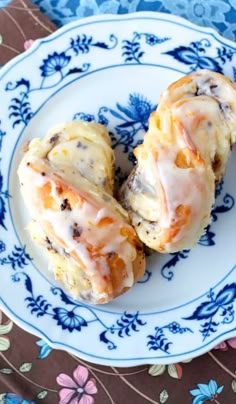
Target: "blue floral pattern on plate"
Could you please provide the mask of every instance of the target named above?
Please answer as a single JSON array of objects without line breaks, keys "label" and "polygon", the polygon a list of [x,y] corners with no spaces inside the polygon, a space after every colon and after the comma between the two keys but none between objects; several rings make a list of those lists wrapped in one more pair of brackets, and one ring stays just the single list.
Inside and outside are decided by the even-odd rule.
[{"label": "blue floral pattern on plate", "polygon": [[98,322],[102,328],[103,331],[99,334],[99,339],[101,342],[106,344],[109,350],[117,349],[117,346],[108,335],[112,335],[116,334],[120,338],[131,336],[133,332],[138,332],[140,327],[145,325],[146,323],[140,316],[138,310],[136,313],[132,314],[125,312],[116,320],[116,324],[109,326],[104,323],[92,307],[82,303],[76,303],[64,293],[62,289],[58,288],[51,288],[51,293],[55,295],[59,295],[62,302],[69,307],[54,307],[41,295],[35,296],[31,279],[25,272],[18,272],[11,277],[14,282],[20,282],[20,280],[24,279],[25,288],[29,294],[25,299],[27,306],[31,313],[38,317],[51,316],[58,326],[65,330],[70,332],[77,331],[79,332],[83,331],[83,327],[89,327],[90,323]]},{"label": "blue floral pattern on plate", "polygon": [[[55,52],[47,56],[47,58],[43,59],[42,64],[39,68],[40,74],[42,78],[39,86],[32,88],[29,79],[22,78],[14,83],[8,82],[6,86],[6,91],[12,91],[19,90],[19,96],[12,98],[11,103],[8,108],[10,112],[9,118],[13,120],[13,128],[19,124],[27,125],[33,116],[33,114],[30,102],[30,93],[37,91],[46,90],[57,87],[68,75],[85,73],[90,67],[90,63],[85,63],[81,66],[76,65],[69,68],[70,63],[73,59],[70,54],[73,50],[74,55],[77,56],[81,53],[88,53],[92,47],[95,47],[108,50],[113,49],[117,44],[117,39],[112,33],[109,38],[110,44],[103,42],[93,42],[92,36],[88,37],[83,34],[82,35],[78,35],[76,39],[70,37],[70,44],[64,52]],[[55,82],[48,84],[48,80],[51,76],[55,76]],[[0,132],[1,139],[4,132]]]},{"label": "blue floral pattern on plate", "polygon": [[127,63],[141,63],[141,61],[145,53],[141,46],[141,40],[144,39],[145,43],[150,46],[154,46],[158,44],[162,44],[164,42],[169,40],[171,38],[165,37],[159,37],[153,34],[147,33],[138,32],[134,32],[132,39],[126,39],[121,42],[123,42],[122,49],[123,51],[122,56],[124,57],[124,61]]},{"label": "blue floral pattern on plate", "polygon": [[[208,300],[203,302],[200,306],[198,306],[192,315],[186,318],[188,320],[199,320],[197,321],[205,320],[201,327],[200,331],[203,337],[203,341],[207,338],[213,333],[217,332],[217,327],[221,324],[228,324],[233,322],[235,317],[234,304],[236,297],[236,282],[226,286],[216,294],[211,290],[207,296]],[[217,317],[218,321],[214,320]]]},{"label": "blue floral pattern on plate", "polygon": [[178,323],[174,321],[171,323],[161,327],[157,326],[155,327],[155,331],[156,331],[154,335],[149,335],[147,336],[148,340],[147,345],[149,348],[149,350],[153,350],[155,351],[159,350],[163,352],[168,354],[170,353],[169,349],[172,342],[168,340],[164,332],[166,330],[173,334],[182,334],[188,332],[192,333],[193,332],[190,328],[186,327],[181,327],[179,323]]},{"label": "blue floral pattern on plate", "polygon": [[[129,94],[127,105],[121,105],[120,103],[116,102],[116,109],[105,106],[100,107],[96,115],[83,112],[77,112],[73,118],[74,120],[95,121],[106,126],[109,126],[109,115],[110,115],[117,119],[117,123],[114,127],[115,133],[110,132],[111,137],[113,150],[121,146],[122,146],[123,153],[128,153],[128,160],[134,163],[135,159],[132,151],[137,145],[141,143],[143,134],[147,131],[148,125],[148,119],[152,111],[156,109],[157,105],[153,105],[151,101],[147,100],[143,95],[134,93],[135,94]],[[127,173],[121,176],[122,171],[122,167],[117,167],[117,174],[121,184],[126,176]]]},{"label": "blue floral pattern on plate", "polygon": [[223,70],[222,66],[228,61],[232,61],[235,51],[224,46],[218,47],[215,50],[215,55],[209,56],[209,52],[211,47],[211,43],[208,39],[204,38],[199,41],[195,42],[191,42],[188,46],[180,46],[171,50],[167,51],[166,54],[171,56],[178,61],[185,64],[185,65],[189,65],[190,69],[189,71],[195,71],[198,69],[206,69],[213,70],[222,74]]},{"label": "blue floral pattern on plate", "polygon": [[[209,349],[227,335],[231,336],[235,334],[232,321],[235,304],[233,288],[235,278],[234,233],[231,224],[236,218],[234,199],[236,195],[234,184],[235,159],[231,159],[223,187],[217,188],[218,196],[216,205],[212,212],[213,222],[198,246],[190,252],[184,251],[177,256],[178,268],[171,282],[166,282],[161,273],[161,269],[166,263],[166,257],[155,254],[147,258],[147,271],[142,281],[126,294],[105,306],[92,306],[70,299],[46,270],[47,263],[36,247],[30,241],[24,229],[29,219],[20,196],[18,180],[16,174],[22,148],[32,136],[41,136],[54,124],[61,120],[79,119],[96,120],[106,125],[110,133],[117,158],[117,175],[122,181],[133,164],[132,149],[141,139],[147,127],[148,116],[155,109],[160,92],[172,81],[194,69],[202,66],[198,59],[207,58],[215,68],[232,77],[234,73],[235,46],[211,33],[176,18],[157,14],[140,14],[121,17],[99,17],[81,22],[75,22],[42,41],[38,41],[30,50],[0,70],[0,95],[4,100],[0,116],[0,269],[1,273],[0,294],[0,304],[7,313],[24,328],[38,335],[54,348],[65,349],[88,360],[119,366],[158,362],[165,363],[183,360],[200,354]],[[40,356],[46,356],[51,350],[40,344]],[[224,267],[221,258],[221,250],[225,253]],[[203,52],[200,47],[208,43]],[[214,278],[210,270],[214,266]],[[209,316],[203,320],[202,313]],[[175,36],[170,35],[174,28]],[[132,60],[126,60],[131,54]]]}]

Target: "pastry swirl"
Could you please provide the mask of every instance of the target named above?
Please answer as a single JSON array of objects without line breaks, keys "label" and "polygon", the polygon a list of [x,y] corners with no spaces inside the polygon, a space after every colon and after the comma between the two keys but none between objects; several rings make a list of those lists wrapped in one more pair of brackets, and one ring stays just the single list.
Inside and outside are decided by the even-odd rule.
[{"label": "pastry swirl", "polygon": [[174,252],[191,248],[195,245],[203,233],[205,228],[211,221],[211,209],[214,202],[215,183],[220,180],[225,173],[226,165],[232,145],[236,139],[236,85],[223,75],[218,73],[206,70],[200,70],[182,78],[168,87],[161,96],[157,110],[151,114],[149,121],[149,127],[142,144],[133,151],[137,159],[137,164],[131,173],[121,192],[122,203],[129,213],[133,225],[140,239],[149,247],[157,251],[165,253]]},{"label": "pastry swirl", "polygon": [[29,229],[33,240],[47,252],[51,268],[55,276],[72,296],[95,304],[108,302],[132,287],[135,282],[142,277],[145,269],[145,263],[142,245],[130,223],[127,213],[113,197],[113,171],[114,157],[108,132],[102,125],[82,122],[71,122],[52,128],[44,139],[33,139],[30,143],[26,152],[20,164],[18,171],[23,197],[32,219]]}]

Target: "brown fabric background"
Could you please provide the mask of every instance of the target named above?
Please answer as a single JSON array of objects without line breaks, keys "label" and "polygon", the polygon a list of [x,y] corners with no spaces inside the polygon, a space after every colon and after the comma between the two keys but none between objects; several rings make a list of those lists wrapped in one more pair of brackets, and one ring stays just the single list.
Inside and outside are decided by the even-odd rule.
[{"label": "brown fabric background", "polygon": [[3,42],[0,46],[0,65],[4,64],[12,58],[21,53],[24,49],[24,42],[29,39],[37,39],[46,36],[55,31],[56,27],[45,15],[44,17],[37,7],[27,0],[14,0],[4,8],[0,10],[0,33],[3,38]]}]

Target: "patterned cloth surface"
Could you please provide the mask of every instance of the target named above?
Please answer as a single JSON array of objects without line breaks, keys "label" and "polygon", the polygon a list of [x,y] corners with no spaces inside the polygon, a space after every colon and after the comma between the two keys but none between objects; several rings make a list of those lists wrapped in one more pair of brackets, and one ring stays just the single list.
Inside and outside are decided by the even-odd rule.
[{"label": "patterned cloth surface", "polygon": [[[135,404],[158,403],[179,404],[202,404],[208,402],[226,404],[234,404],[236,400],[236,338],[224,342],[208,353],[187,363],[178,363],[170,365],[149,365],[126,369],[93,365],[62,351],[53,350],[44,342],[20,329],[0,311],[0,404],[31,404],[35,403],[58,404]],[[160,1],[148,0],[34,0],[35,5],[39,6],[43,14],[27,0],[0,0],[0,66],[30,46],[35,38],[45,36],[57,28],[49,19],[58,25],[62,25],[77,18],[95,14],[110,13],[123,13],[146,10],[167,12],[182,16],[200,25],[215,27],[222,35],[235,40],[236,26],[236,0],[164,0]]]},{"label": "patterned cloth surface", "polygon": [[56,25],[63,25],[77,18],[100,14],[121,14],[139,11],[158,11],[177,15],[183,17],[192,22],[202,26],[206,26],[214,28],[224,36],[234,41],[236,37],[236,0],[32,0]]}]

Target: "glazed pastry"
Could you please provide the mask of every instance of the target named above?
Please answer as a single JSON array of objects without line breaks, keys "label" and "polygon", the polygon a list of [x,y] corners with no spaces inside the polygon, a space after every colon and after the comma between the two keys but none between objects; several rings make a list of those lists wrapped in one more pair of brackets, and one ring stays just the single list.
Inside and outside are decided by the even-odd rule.
[{"label": "glazed pastry", "polygon": [[136,281],[142,277],[145,269],[145,263],[142,245],[129,222],[128,214],[113,197],[113,171],[114,157],[108,133],[102,125],[82,122],[72,122],[52,128],[44,139],[33,139],[30,143],[26,152],[20,164],[18,171],[23,197],[32,219],[29,229],[33,240],[47,252],[51,268],[55,276],[72,296],[95,304],[108,302],[132,287]]},{"label": "glazed pastry", "polygon": [[197,242],[210,222],[211,210],[214,201],[215,183],[221,179],[225,172],[227,162],[232,145],[236,138],[236,85],[223,75],[211,71],[201,70],[184,77],[171,85],[161,96],[158,109],[150,115],[148,130],[144,137],[144,143],[133,150],[137,160],[137,164],[131,173],[121,192],[122,205],[128,210],[132,223],[140,239],[150,248],[160,252],[167,253],[192,248]]}]

